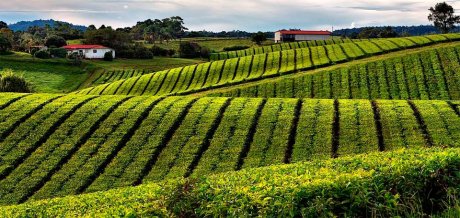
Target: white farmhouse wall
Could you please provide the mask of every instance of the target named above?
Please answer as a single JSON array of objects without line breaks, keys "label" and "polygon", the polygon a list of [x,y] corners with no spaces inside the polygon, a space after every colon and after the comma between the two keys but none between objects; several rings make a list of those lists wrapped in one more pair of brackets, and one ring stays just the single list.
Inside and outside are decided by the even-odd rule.
[{"label": "white farmhouse wall", "polygon": [[74,53],[82,53],[86,59],[103,59],[106,52],[112,51],[113,57],[114,58],[116,57],[115,50],[107,48],[108,49],[80,49],[72,50],[68,51],[69,54]]},{"label": "white farmhouse wall", "polygon": [[295,35],[295,40],[298,41],[303,41],[320,40],[327,40],[331,38],[331,36],[329,35]]},{"label": "white farmhouse wall", "polygon": [[275,38],[274,39],[276,43],[277,43],[281,41],[281,33],[280,32],[276,32],[275,34]]},{"label": "white farmhouse wall", "polygon": [[115,59],[115,51],[114,51],[111,49],[85,49],[84,54],[85,58],[92,59],[103,59],[106,52],[108,52],[112,51],[113,56]]}]

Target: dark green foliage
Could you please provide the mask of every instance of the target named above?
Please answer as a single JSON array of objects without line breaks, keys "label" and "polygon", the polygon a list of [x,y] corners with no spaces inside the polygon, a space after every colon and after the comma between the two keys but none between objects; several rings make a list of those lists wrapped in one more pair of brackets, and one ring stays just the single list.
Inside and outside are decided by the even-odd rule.
[{"label": "dark green foliage", "polygon": [[36,58],[43,59],[47,59],[51,58],[51,57],[48,51],[44,50],[40,50],[36,52],[35,51],[34,55]]},{"label": "dark green foliage", "polygon": [[7,38],[0,34],[0,54],[5,53],[11,49],[12,47],[11,41]]},{"label": "dark green foliage", "polygon": [[50,36],[45,39],[45,46],[49,47],[50,48],[59,48],[64,46],[67,45],[66,40],[62,37],[54,35]]},{"label": "dark green foliage", "polygon": [[446,33],[450,32],[451,29],[455,28],[455,24],[460,23],[460,16],[456,15],[455,16],[455,11],[453,7],[445,2],[441,2],[443,3],[437,3],[435,7],[432,7],[428,10],[432,13],[428,16],[428,20],[434,22],[434,26],[436,26],[442,33]]},{"label": "dark green foliage", "polygon": [[67,50],[62,48],[51,48],[47,50],[50,52],[48,53],[52,56],[50,57],[59,58],[66,58],[68,53],[67,54]]},{"label": "dark green foliage", "polygon": [[2,72],[0,72],[0,92],[12,92],[27,93],[32,92],[32,89],[30,83],[29,83],[21,76],[16,75],[10,70],[5,70]]},{"label": "dark green foliage", "polygon": [[179,54],[181,58],[192,58],[201,57],[201,53],[202,49],[200,45],[198,43],[190,42],[182,42],[180,43]]},{"label": "dark green foliage", "polygon": [[104,55],[104,59],[103,57],[104,61],[113,61],[113,54],[110,50],[108,53],[107,51]]},{"label": "dark green foliage", "polygon": [[251,36],[251,40],[255,43],[259,45],[263,44],[261,43],[267,40],[267,38],[265,34],[266,33],[261,32],[257,32],[259,33],[256,33]]},{"label": "dark green foliage", "polygon": [[151,49],[151,51],[155,57],[156,56],[170,57],[174,55],[175,55],[176,51],[173,49],[167,49],[157,46],[153,46]]},{"label": "dark green foliage", "polygon": [[251,47],[247,46],[235,45],[236,46],[226,47],[222,50],[229,52],[227,51],[235,51],[242,50],[250,48]]}]

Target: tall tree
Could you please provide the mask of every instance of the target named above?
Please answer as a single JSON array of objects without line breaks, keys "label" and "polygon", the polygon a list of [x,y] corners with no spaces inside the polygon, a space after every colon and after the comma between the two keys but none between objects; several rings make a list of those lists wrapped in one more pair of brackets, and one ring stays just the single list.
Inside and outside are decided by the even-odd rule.
[{"label": "tall tree", "polygon": [[434,25],[443,33],[447,33],[451,30],[455,28],[455,24],[460,23],[460,16],[455,15],[455,12],[453,7],[445,2],[441,2],[443,3],[437,3],[435,7],[432,7],[428,10],[431,12],[428,17],[429,21],[435,22],[434,23]]},{"label": "tall tree", "polygon": [[265,34],[266,33],[261,32],[257,32],[259,33],[256,33],[251,37],[252,41],[256,43],[257,45],[261,45],[262,43],[263,42],[267,40],[267,38]]},{"label": "tall tree", "polygon": [[0,22],[0,29],[7,28],[8,28],[8,26],[5,22],[1,21]]}]

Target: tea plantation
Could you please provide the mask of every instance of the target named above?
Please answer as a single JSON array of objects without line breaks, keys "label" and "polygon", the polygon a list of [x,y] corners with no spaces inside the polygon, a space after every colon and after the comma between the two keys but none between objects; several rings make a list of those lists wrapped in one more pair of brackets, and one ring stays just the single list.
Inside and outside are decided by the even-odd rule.
[{"label": "tea plantation", "polygon": [[281,44],[240,51],[217,54],[215,61],[152,73],[146,70],[116,71],[102,74],[95,81],[101,85],[68,94],[22,94],[0,93],[0,216],[7,217],[154,217],[394,217],[419,217],[437,214],[459,206],[460,160],[460,53],[459,33],[416,37],[351,41],[340,41]]}]

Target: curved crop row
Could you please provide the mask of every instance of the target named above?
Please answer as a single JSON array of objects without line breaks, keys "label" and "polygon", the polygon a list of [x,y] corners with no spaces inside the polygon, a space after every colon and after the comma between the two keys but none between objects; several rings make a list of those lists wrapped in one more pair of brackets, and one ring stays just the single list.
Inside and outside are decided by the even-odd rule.
[{"label": "curved crop row", "polygon": [[413,37],[392,38],[386,39],[372,39],[368,40],[362,39],[342,39],[336,38],[329,40],[318,40],[287,43],[282,43],[256,48],[251,48],[243,50],[217,53],[211,54],[211,60],[214,61],[247,56],[278,51],[289,50],[294,49],[315,47],[316,46],[336,46],[340,44],[353,43],[360,42],[360,48],[370,54],[379,52],[381,50],[387,51],[397,49],[400,47],[411,47],[419,45],[428,44],[434,42],[441,42],[447,40],[459,39],[457,34],[445,34],[443,35],[429,35]]},{"label": "curved crop row", "polygon": [[103,72],[96,78],[91,82],[91,86],[98,85],[106,84],[107,83],[111,83],[119,80],[142,76],[142,75],[151,73],[153,73],[145,70],[115,70],[111,71],[105,71]]},{"label": "curved crop row", "polygon": [[460,179],[458,175],[460,162],[459,149],[419,149],[401,150],[385,153],[375,153],[315,162],[309,162],[280,166],[275,166],[214,175],[195,179],[181,179],[83,195],[32,202],[14,206],[0,207],[0,215],[4,217],[33,217],[38,215],[48,217],[73,216],[102,217],[208,217],[223,217],[227,216],[238,217],[365,217],[376,216],[380,217],[411,216],[421,217],[441,212],[446,207],[455,206],[451,201],[453,197],[457,197]]},{"label": "curved crop row", "polygon": [[329,71],[322,71],[312,74],[296,75],[272,81],[265,82],[241,88],[234,88],[230,87],[226,90],[210,92],[209,96],[246,97],[316,98],[335,99],[414,99],[431,100],[451,99],[456,100],[460,99],[460,76],[459,72],[460,66],[459,62],[460,46],[429,50],[399,57],[370,62],[363,64],[354,65]]},{"label": "curved crop row", "polygon": [[338,38],[328,40],[317,40],[298,42],[283,43],[279,43],[271,45],[259,47],[254,47],[246,49],[235,51],[224,52],[216,53],[212,53],[209,58],[213,61],[247,56],[260,54],[286,50],[304,48],[319,46],[330,45],[345,43],[350,43],[356,41],[362,41],[358,39],[353,39],[344,38],[346,39]]},{"label": "curved crop row", "polygon": [[[256,80],[283,75],[309,69],[327,66],[333,64],[364,57],[407,48],[409,47],[390,47],[381,48],[371,41],[362,41],[354,43],[346,43],[335,45],[320,46],[308,48],[287,50],[251,56],[216,61],[158,72],[115,82],[78,91],[77,94],[108,95],[151,95],[160,96],[180,94],[186,94]],[[429,41],[429,43],[420,42],[419,46],[429,45],[435,42]],[[385,42],[389,44],[389,40],[380,39],[374,42]],[[454,40],[445,38],[444,42]]]},{"label": "curved crop row", "polygon": [[[156,181],[257,167],[286,163],[306,161],[314,159],[366,153],[374,151],[386,151],[410,147],[441,146],[460,147],[460,115],[457,102],[436,101],[354,100],[278,99],[171,97],[167,98],[147,97],[66,95],[26,95],[0,111],[2,120],[18,113],[16,103],[32,106],[55,99],[37,110],[31,115],[17,121],[15,129],[6,132],[0,143],[0,204],[14,204],[26,201],[98,191]],[[9,94],[0,94],[0,99],[10,99]]]}]

